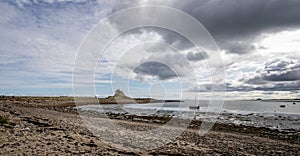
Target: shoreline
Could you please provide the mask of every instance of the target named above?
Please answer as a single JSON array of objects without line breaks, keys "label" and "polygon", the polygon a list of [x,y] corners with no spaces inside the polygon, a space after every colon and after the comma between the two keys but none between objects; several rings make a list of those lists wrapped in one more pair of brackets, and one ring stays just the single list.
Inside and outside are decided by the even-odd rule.
[{"label": "shoreline", "polygon": [[[76,107],[75,101],[74,100],[75,98],[81,101],[85,101],[86,102],[82,105],[96,104],[94,100],[97,100],[99,104],[103,105],[116,104],[130,104],[134,103],[139,104],[160,103],[164,102],[168,103],[169,102],[184,102],[180,100],[162,100],[147,98],[128,98],[115,100],[114,98],[105,98],[85,97],[78,97],[60,96],[54,97],[40,96],[2,96],[4,95],[0,96],[0,101],[13,101],[17,103],[24,104],[33,104],[48,107],[54,106],[55,107]],[[44,104],[47,103],[47,105]]]},{"label": "shoreline", "polygon": [[[265,128],[260,128],[249,126],[239,126],[230,124],[216,123],[211,131],[203,136],[198,136],[197,131],[202,122],[193,120],[189,127],[185,130],[183,134],[173,141],[160,148],[152,150],[143,150],[137,151],[132,149],[125,144],[114,146],[104,143],[95,136],[85,127],[76,111],[63,102],[51,101],[54,103],[42,103],[38,100],[29,104],[18,101],[6,101],[0,100],[0,115],[5,115],[9,116],[9,124],[0,126],[0,132],[2,137],[0,139],[0,154],[21,154],[30,155],[34,154],[38,155],[57,154],[61,155],[72,154],[108,154],[112,155],[119,154],[123,155],[166,154],[184,154],[193,155],[206,154],[210,155],[221,154],[243,154],[253,154],[257,155],[268,154],[282,154],[299,155],[300,141],[299,133],[289,133],[272,130]],[[111,120],[121,124],[128,128],[139,127],[143,129],[152,128],[162,125],[171,118],[155,116],[157,117],[140,116],[124,114],[107,113]]]}]

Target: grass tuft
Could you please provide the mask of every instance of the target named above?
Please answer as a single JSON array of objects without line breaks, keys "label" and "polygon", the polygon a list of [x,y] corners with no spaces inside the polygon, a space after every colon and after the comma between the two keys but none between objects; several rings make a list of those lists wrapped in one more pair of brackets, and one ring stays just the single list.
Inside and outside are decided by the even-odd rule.
[{"label": "grass tuft", "polygon": [[0,125],[8,124],[9,118],[7,115],[3,116],[0,115]]}]

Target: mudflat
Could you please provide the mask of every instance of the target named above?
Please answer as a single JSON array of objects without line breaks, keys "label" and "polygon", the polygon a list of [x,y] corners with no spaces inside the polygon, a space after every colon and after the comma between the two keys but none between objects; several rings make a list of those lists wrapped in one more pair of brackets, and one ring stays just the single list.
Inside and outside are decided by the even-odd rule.
[{"label": "mudflat", "polygon": [[[46,97],[6,97],[0,99],[0,115],[8,117],[8,123],[4,123],[0,125],[0,155],[7,155],[78,155],[90,155],[97,154],[102,155],[106,154],[111,155],[152,155],[163,154],[202,155],[266,155],[300,155],[300,133],[289,133],[263,128],[216,123],[210,132],[202,136],[198,135],[198,128],[202,121],[193,121],[190,127],[186,129],[177,139],[159,148],[150,150],[142,149],[136,149],[123,144],[108,144],[96,136],[87,129],[77,112],[73,109],[74,105],[73,98],[69,97],[50,98]],[[142,120],[146,117],[135,116],[133,119],[129,115],[119,114],[108,114],[107,116],[124,127],[130,129],[140,129],[142,130],[153,129],[164,124],[165,121],[170,119],[156,117],[154,121],[162,121],[160,122],[146,122],[152,119]],[[99,120],[104,121],[108,119],[99,117]],[[140,136],[141,144],[145,136]],[[111,139],[121,139],[116,136]]]}]

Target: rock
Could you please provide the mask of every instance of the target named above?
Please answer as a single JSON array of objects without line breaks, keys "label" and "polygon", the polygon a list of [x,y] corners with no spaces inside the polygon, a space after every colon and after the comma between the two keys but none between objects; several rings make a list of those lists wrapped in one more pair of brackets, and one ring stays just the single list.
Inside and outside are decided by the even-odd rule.
[{"label": "rock", "polygon": [[28,122],[29,123],[39,126],[43,127],[47,127],[52,126],[50,124],[39,121],[40,120],[35,117],[32,118],[28,117],[24,117],[24,119],[23,120]]},{"label": "rock", "polygon": [[9,132],[10,134],[14,134],[14,129],[10,129]]},{"label": "rock", "polygon": [[98,146],[94,143],[85,143],[84,145],[91,147],[96,147]]}]

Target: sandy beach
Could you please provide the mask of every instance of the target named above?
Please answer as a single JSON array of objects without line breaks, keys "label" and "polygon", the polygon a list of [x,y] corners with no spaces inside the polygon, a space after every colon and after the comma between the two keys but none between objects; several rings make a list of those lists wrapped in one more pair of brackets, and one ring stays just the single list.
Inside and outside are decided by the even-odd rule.
[{"label": "sandy beach", "polygon": [[[106,144],[87,129],[76,111],[65,103],[70,103],[70,100],[52,100],[41,104],[42,98],[34,102],[29,99],[29,103],[23,103],[17,98],[0,100],[0,115],[9,117],[8,124],[1,124],[0,129],[1,136],[0,143],[0,155],[86,155],[97,154],[102,155],[106,154],[111,155],[154,155],[158,154],[209,155],[300,155],[299,133],[286,133],[264,128],[258,128],[246,126],[239,126],[227,124],[216,123],[211,131],[203,136],[199,136],[197,129],[202,121],[193,121],[191,125],[175,140],[158,149],[150,150],[136,150],[121,144],[117,145]],[[155,118],[162,122],[146,122],[140,119],[145,117],[119,117],[125,114],[108,114],[109,117],[117,123],[127,128],[144,129],[155,128],[164,124],[165,118]],[[143,136],[139,136],[142,143],[143,141]],[[98,118],[105,122],[106,118]]]},{"label": "sandy beach", "polygon": [[21,155],[58,155],[198,155],[267,155],[300,156],[300,0],[254,0],[248,1],[232,0],[105,0],[0,0],[0,42],[0,156]]}]

